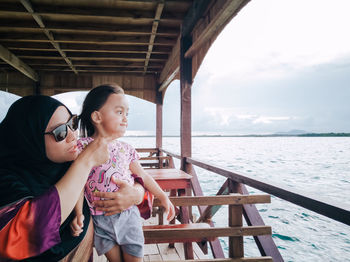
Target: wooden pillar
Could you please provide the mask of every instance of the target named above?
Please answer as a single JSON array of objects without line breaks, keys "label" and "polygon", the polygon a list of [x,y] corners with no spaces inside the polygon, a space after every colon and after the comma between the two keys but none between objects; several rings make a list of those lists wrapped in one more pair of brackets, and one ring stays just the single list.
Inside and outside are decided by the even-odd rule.
[{"label": "wooden pillar", "polygon": [[[240,236],[236,237],[229,237],[229,257],[232,258],[240,258],[244,257],[243,240],[243,236]],[[229,205],[229,213],[228,211],[229,217],[229,226],[232,227],[242,227],[242,205]]]},{"label": "wooden pillar", "polygon": [[180,72],[181,112],[181,123],[180,127],[181,131],[181,159],[182,157],[181,166],[182,170],[186,171],[186,166],[184,161],[184,157],[191,157],[191,144],[192,146],[191,139],[191,97],[192,75],[192,58],[185,58],[184,55],[193,42],[190,36],[182,36],[180,44]]},{"label": "wooden pillar", "polygon": [[[182,36],[180,42],[180,71],[181,113],[181,123],[180,127],[181,131],[181,169],[186,172],[192,167],[184,161],[186,157],[191,157],[191,144],[191,96],[192,74],[192,58],[185,58],[184,55],[192,43],[192,36]],[[191,212],[188,207],[181,207],[181,217],[182,223],[189,223],[190,217]],[[193,248],[192,243],[184,243],[185,257],[187,259],[193,259]],[[185,192],[186,195],[191,192]]]},{"label": "wooden pillar", "polygon": [[[157,95],[156,114],[156,148],[158,149],[162,148],[163,124],[163,101],[162,92],[157,91]],[[161,155],[161,151],[160,153],[157,155]]]}]

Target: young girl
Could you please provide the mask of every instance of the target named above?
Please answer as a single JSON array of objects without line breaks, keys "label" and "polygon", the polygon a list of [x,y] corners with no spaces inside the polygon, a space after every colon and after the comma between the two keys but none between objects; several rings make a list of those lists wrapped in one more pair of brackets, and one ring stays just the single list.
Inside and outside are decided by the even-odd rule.
[{"label": "young girl", "polygon": [[[112,141],[108,145],[110,155],[110,159],[105,163],[92,169],[89,175],[88,180],[85,186],[85,195],[93,218],[95,234],[94,239],[94,244],[98,255],[105,254],[109,261],[121,261],[121,253],[125,261],[142,261],[144,240],[140,215],[138,208],[134,206],[118,214],[109,216],[108,209],[106,213],[93,207],[94,201],[101,200],[95,196],[95,192],[113,192],[118,190],[118,184],[123,183],[133,184],[135,178],[134,174],[142,179],[147,190],[149,191],[160,200],[168,215],[166,219],[171,220],[175,215],[174,207],[166,194],[162,190],[152,177],[145,172],[138,161],[139,157],[135,149],[126,143],[116,140],[124,135],[128,124],[127,117],[129,107],[123,89],[116,85],[103,85],[95,88],[88,93],[83,104],[82,112],[80,116],[82,129],[86,129],[87,137],[83,138],[78,141],[78,147],[83,148],[95,139],[101,137],[105,137]],[[82,207],[83,197],[81,197],[75,208],[75,214],[76,216],[71,225],[73,235],[79,236],[83,224]]]}]

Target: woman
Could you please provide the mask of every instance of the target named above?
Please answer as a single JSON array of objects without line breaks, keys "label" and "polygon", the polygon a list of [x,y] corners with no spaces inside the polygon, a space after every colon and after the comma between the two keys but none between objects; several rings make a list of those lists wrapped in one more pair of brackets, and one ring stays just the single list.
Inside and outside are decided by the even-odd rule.
[{"label": "woman", "polygon": [[[105,138],[100,138],[90,145],[78,156],[76,135],[74,131],[78,128],[77,120],[63,104],[53,98],[45,96],[30,96],[19,99],[12,105],[0,126],[0,261],[22,260],[29,261],[69,261],[74,258],[78,261],[87,261],[91,259],[92,249],[92,227],[88,206],[84,202],[84,221],[82,225],[82,234],[78,237],[72,237],[69,225],[72,219],[71,212],[80,195],[92,167],[104,163],[108,158],[107,142]],[[114,194],[110,192],[108,196],[101,193],[97,196],[111,198],[107,201],[96,201],[96,206],[109,214],[114,214],[142,201],[144,191],[141,185],[137,184],[133,187],[120,182],[121,190]]]}]

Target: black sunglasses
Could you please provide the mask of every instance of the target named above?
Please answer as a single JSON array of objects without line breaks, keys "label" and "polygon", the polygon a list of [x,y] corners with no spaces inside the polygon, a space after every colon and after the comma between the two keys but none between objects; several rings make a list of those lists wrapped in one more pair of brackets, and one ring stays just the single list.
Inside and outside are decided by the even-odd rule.
[{"label": "black sunglasses", "polygon": [[49,132],[43,133],[45,134],[49,134],[53,135],[57,143],[58,142],[62,141],[67,137],[68,133],[68,127],[73,131],[77,130],[78,126],[78,119],[77,115],[72,115],[70,119],[69,119],[67,123],[60,125],[51,131]]}]

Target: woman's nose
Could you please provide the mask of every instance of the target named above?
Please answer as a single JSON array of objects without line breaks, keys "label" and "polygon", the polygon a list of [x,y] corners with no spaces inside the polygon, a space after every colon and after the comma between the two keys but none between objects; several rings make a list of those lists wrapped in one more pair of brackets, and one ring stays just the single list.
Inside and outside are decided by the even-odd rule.
[{"label": "woman's nose", "polygon": [[77,139],[77,131],[73,131],[69,128],[67,128],[68,130],[67,139],[66,137],[67,142],[70,142]]}]

